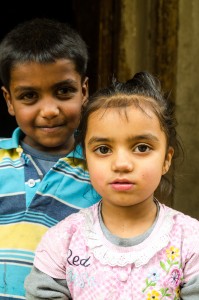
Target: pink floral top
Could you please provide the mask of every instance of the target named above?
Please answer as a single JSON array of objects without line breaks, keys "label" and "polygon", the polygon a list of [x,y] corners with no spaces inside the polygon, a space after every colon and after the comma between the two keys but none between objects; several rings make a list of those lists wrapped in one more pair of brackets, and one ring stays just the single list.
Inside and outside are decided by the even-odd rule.
[{"label": "pink floral top", "polygon": [[72,298],[80,300],[129,300],[133,299],[140,300],[180,299],[180,290],[183,289],[183,285],[196,276],[199,276],[199,221],[161,204],[160,205],[159,217],[151,234],[141,243],[131,247],[125,247],[117,246],[108,241],[102,232],[99,221],[98,214],[98,203],[90,207],[82,210],[78,213],[71,215],[47,231],[37,249],[34,264],[36,268],[54,278],[61,279],[66,279]]}]

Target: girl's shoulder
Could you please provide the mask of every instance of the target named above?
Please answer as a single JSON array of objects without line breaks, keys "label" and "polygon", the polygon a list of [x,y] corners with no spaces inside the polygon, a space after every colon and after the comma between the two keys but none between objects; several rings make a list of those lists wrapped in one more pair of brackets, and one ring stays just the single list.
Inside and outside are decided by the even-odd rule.
[{"label": "girl's shoulder", "polygon": [[160,210],[160,218],[162,218],[162,222],[169,223],[170,223],[170,233],[173,234],[180,236],[183,239],[192,240],[199,241],[199,220],[196,219],[191,216],[179,211],[164,205],[165,204],[160,204],[161,209]]},{"label": "girl's shoulder", "polygon": [[48,230],[48,234],[50,235],[54,235],[58,233],[62,235],[62,233],[66,233],[67,235],[70,233],[72,234],[78,231],[82,231],[82,229],[85,225],[87,223],[94,222],[98,216],[98,203],[95,204],[87,208],[80,209],[80,211],[74,213],[66,217],[66,218],[59,222]]},{"label": "girl's shoulder", "polygon": [[161,208],[164,212],[165,215],[169,215],[167,214],[173,215],[173,217],[176,223],[179,223],[179,225],[183,225],[187,226],[187,225],[195,227],[199,227],[199,220],[198,220],[195,218],[182,212],[175,209],[167,206],[163,204],[160,204]]}]

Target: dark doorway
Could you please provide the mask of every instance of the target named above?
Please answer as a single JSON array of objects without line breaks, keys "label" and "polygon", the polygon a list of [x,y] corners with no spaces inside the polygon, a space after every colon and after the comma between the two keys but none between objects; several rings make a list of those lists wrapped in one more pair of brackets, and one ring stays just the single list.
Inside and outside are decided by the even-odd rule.
[{"label": "dark doorway", "polygon": [[[11,4],[8,2],[4,4],[5,6],[0,19],[0,39],[2,39],[6,33],[19,23],[35,17],[49,17],[69,24],[79,32],[87,44],[90,55],[88,70],[89,82],[90,86],[89,87],[90,92],[94,91],[96,87],[96,71],[98,50],[97,52],[98,44],[97,45],[98,37],[98,29],[99,25],[98,18],[98,1],[93,1],[65,0],[65,2],[61,1],[49,2],[46,5],[40,2],[35,1],[24,4],[18,1]],[[13,131],[17,126],[15,119],[8,114],[6,105],[0,90],[0,137],[10,137]]]}]

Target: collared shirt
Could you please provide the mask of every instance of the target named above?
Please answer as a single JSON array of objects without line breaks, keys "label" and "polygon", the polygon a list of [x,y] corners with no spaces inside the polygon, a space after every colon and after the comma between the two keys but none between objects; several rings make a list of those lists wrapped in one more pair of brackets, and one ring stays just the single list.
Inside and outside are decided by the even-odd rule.
[{"label": "collared shirt", "polygon": [[42,236],[48,228],[72,213],[77,211],[81,208],[85,208],[99,201],[100,197],[93,189],[90,180],[88,172],[84,167],[84,159],[82,153],[82,149],[79,147],[64,157],[58,160],[52,168],[42,177],[37,165],[30,155],[25,154],[20,145],[20,139],[23,133],[18,127],[14,132],[12,138],[6,139],[0,139],[0,243],[0,299],[5,299],[5,296],[11,299],[25,299],[25,294],[23,285],[25,277],[29,274],[33,262],[35,249]]},{"label": "collared shirt", "polygon": [[[140,300],[148,299],[193,300],[199,300],[199,221],[162,204],[158,203],[160,210],[152,227],[146,232],[140,236],[127,239],[113,237],[110,232],[105,236],[99,218],[99,204],[94,205],[68,217],[52,228],[45,234],[37,248],[34,263],[35,268],[27,278],[25,286],[27,291],[28,299],[64,299],[65,295],[71,295],[65,299],[92,300],[129,300],[133,299]],[[55,279],[60,284],[60,288],[51,285],[56,281],[49,281],[49,277]],[[68,289],[68,293],[63,291],[63,286]],[[44,295],[49,295],[49,298]]]}]

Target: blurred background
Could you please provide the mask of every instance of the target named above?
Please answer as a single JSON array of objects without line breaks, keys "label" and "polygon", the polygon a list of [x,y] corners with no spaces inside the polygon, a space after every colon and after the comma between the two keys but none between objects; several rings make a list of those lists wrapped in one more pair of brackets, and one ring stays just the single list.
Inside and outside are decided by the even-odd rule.
[{"label": "blurred background", "polygon": [[[110,83],[113,75],[122,81],[129,79],[138,71],[147,70],[160,79],[164,90],[176,106],[176,115],[178,122],[178,132],[183,142],[185,150],[185,160],[183,164],[176,167],[171,176],[175,190],[166,203],[174,208],[199,219],[199,206],[198,202],[199,192],[199,96],[199,0],[61,0],[57,0],[48,4],[35,1],[28,1],[25,5],[19,1],[3,3],[5,8],[1,10],[0,23],[0,40],[12,28],[23,21],[36,17],[50,17],[68,23],[78,31],[87,43],[90,55],[88,73],[91,93],[97,89]],[[14,118],[9,116],[3,98],[0,92],[0,137],[10,137],[16,125]]]}]

